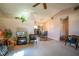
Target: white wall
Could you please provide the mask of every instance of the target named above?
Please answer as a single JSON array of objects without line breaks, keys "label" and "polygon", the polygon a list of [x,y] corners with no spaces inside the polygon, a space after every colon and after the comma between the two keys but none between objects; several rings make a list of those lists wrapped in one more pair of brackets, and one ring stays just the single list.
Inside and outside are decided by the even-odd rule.
[{"label": "white wall", "polygon": [[0,17],[0,27],[2,27],[2,19]]},{"label": "white wall", "polygon": [[4,27],[2,18],[3,16],[1,12],[0,13],[0,29],[3,29]]},{"label": "white wall", "polygon": [[71,16],[70,14],[70,21],[69,19],[70,23],[69,21],[69,28],[70,26],[69,30],[69,34],[73,34],[72,35],[74,34],[79,35],[79,11],[77,11],[77,12],[72,14]]},{"label": "white wall", "polygon": [[[56,18],[53,19],[53,20],[49,22],[48,31],[48,38],[55,39],[53,40],[58,40],[59,38],[60,31],[59,24],[60,21]],[[51,20],[51,19],[50,18],[50,20]]]}]

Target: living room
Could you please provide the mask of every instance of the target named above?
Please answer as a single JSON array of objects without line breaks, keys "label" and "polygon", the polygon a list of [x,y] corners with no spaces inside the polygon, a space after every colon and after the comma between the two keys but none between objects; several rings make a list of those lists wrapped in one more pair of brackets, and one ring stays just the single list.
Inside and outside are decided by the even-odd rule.
[{"label": "living room", "polygon": [[[78,46],[76,51],[75,49],[75,46],[68,46],[70,45],[65,46],[64,41],[65,41],[64,37],[67,35],[75,35],[79,36],[79,29],[78,27],[79,23],[79,19],[78,21],[79,17],[78,18],[79,14],[79,4],[77,3],[62,3],[64,4],[58,3],[36,3],[38,4],[32,3],[23,3],[25,4],[21,3],[10,3],[12,4],[8,3],[0,3],[0,41],[3,42],[1,41],[5,41],[7,42],[3,44],[7,45],[10,48],[11,52],[6,51],[7,54],[3,53],[0,55],[9,55],[13,56],[14,55],[18,55],[18,53],[20,53],[26,56],[33,55],[47,55],[45,56],[50,55],[50,56],[57,55],[79,55],[79,50]],[[36,44],[34,41],[34,44],[32,43],[29,44],[29,36],[30,34],[34,34],[32,35],[37,39],[38,39]],[[16,37],[21,36],[23,36],[21,35],[26,36],[26,37],[23,37],[23,38],[26,42],[27,43],[21,44],[18,43],[19,38]],[[6,37],[6,34],[8,30],[9,36],[10,37]],[[64,22],[65,18],[66,19],[68,20],[66,24]],[[48,49],[49,51],[47,52],[46,50]],[[25,40],[26,38],[27,37],[27,39],[28,40]],[[29,52],[33,52],[32,54]],[[59,49],[59,50],[57,49],[58,47]],[[22,52],[25,51],[27,52]],[[62,53],[60,52],[63,51]],[[7,49],[6,47],[5,49]],[[61,37],[63,38],[60,38]],[[7,40],[9,41],[6,41]]]}]

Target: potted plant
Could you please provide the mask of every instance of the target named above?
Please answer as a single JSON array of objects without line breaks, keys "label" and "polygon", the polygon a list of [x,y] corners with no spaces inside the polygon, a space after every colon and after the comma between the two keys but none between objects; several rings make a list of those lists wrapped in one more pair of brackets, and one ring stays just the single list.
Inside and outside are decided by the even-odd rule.
[{"label": "potted plant", "polygon": [[12,33],[10,29],[5,29],[4,37],[9,39],[10,38],[12,37]]},{"label": "potted plant", "polygon": [[12,37],[12,31],[9,29],[5,29],[4,34],[5,41],[5,45],[8,45],[9,39],[10,38]]}]

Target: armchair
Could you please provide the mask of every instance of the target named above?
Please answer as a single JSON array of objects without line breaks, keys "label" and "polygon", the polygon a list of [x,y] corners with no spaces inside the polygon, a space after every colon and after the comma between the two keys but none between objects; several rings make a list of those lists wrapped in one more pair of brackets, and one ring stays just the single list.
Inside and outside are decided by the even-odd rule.
[{"label": "armchair", "polygon": [[31,41],[35,41],[36,39],[36,35],[32,34],[29,34],[29,44]]}]

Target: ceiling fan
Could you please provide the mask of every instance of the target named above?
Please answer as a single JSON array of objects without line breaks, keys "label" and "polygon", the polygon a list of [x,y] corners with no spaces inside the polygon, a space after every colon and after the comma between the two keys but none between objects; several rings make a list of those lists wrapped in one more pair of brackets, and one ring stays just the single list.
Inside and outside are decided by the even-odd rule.
[{"label": "ceiling fan", "polygon": [[[44,3],[43,4],[44,9],[47,9],[47,5],[48,4]],[[41,3],[36,3],[36,4],[31,7],[35,7],[39,5]]]}]

